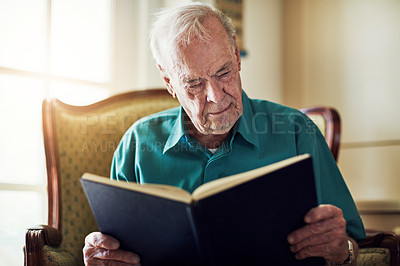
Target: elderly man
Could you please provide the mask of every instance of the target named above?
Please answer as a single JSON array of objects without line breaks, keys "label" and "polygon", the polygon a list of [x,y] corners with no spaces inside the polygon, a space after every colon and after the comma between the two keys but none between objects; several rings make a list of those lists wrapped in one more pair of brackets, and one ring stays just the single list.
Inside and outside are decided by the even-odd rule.
[{"label": "elderly man", "polygon": [[[129,182],[170,184],[192,191],[201,184],[222,177],[249,170],[279,161],[299,154],[308,153],[313,157],[318,199],[321,205],[309,211],[304,218],[306,225],[290,234],[287,238],[291,250],[299,260],[309,257],[322,257],[331,265],[353,264],[357,255],[357,245],[354,239],[361,239],[365,237],[363,225],[351,196],[322,135],[306,117],[296,110],[266,101],[249,99],[242,89],[240,74],[241,60],[234,30],[230,19],[211,6],[198,3],[192,3],[159,13],[151,33],[151,48],[169,93],[180,101],[181,107],[165,111],[145,118],[137,122],[127,131],[114,155],[111,174],[111,178]],[[131,252],[120,250],[118,240],[95,231],[86,237],[84,251],[86,265],[115,262],[135,264],[139,262],[139,257]]]}]

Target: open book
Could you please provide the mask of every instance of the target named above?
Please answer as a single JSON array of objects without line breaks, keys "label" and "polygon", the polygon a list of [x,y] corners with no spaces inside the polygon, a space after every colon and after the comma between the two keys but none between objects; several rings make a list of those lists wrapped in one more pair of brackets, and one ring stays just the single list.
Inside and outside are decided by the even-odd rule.
[{"label": "open book", "polygon": [[314,265],[321,265],[325,262],[320,258],[314,258],[301,261],[296,260],[290,250],[286,239],[288,234],[304,225],[303,218],[306,212],[317,205],[312,162],[310,155],[300,155],[277,163],[246,172],[212,181],[199,187],[191,194],[179,188],[167,185],[126,183],[112,180],[91,174],[84,174],[81,181],[101,232],[115,237],[120,241],[122,249],[130,250],[141,256],[141,265]]}]

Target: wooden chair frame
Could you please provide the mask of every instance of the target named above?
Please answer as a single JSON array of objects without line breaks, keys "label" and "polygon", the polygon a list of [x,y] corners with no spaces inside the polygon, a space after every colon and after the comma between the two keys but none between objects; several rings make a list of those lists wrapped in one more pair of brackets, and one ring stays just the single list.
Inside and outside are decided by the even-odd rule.
[{"label": "wooden chair frame", "polygon": [[318,107],[305,108],[299,110],[307,115],[321,115],[324,119],[326,123],[326,127],[325,138],[328,145],[336,161],[338,160],[339,148],[340,148],[341,128],[341,123],[340,116],[336,109],[331,107],[321,106],[316,106]]}]

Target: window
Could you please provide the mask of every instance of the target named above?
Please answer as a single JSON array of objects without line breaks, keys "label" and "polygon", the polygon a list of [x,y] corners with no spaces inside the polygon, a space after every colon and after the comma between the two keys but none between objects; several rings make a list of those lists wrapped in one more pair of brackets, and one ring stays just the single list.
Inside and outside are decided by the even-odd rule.
[{"label": "window", "polygon": [[108,97],[112,77],[111,67],[112,52],[113,0],[1,0],[0,5],[0,120],[1,125],[0,136],[0,158],[1,162],[0,173],[0,211],[2,215],[0,222],[0,265],[22,265],[25,229],[35,224],[47,224],[47,202],[45,158],[42,139],[41,108],[42,101],[45,97],[54,96],[68,103],[82,105]]}]

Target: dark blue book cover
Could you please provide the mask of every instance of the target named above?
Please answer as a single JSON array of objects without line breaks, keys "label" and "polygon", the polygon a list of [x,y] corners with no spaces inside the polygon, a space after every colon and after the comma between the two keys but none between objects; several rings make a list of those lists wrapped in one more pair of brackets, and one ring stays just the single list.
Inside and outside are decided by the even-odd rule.
[{"label": "dark blue book cover", "polygon": [[316,258],[298,261],[289,250],[289,245],[286,239],[288,234],[304,225],[303,218],[306,212],[317,205],[317,201],[311,156],[303,155],[272,165],[230,177],[211,182],[192,194],[182,193],[174,189],[169,192],[167,188],[144,186],[119,182],[86,174],[81,180],[101,232],[113,236],[119,240],[122,248],[137,253],[141,258],[141,265],[148,265],[324,265],[324,259]]}]

